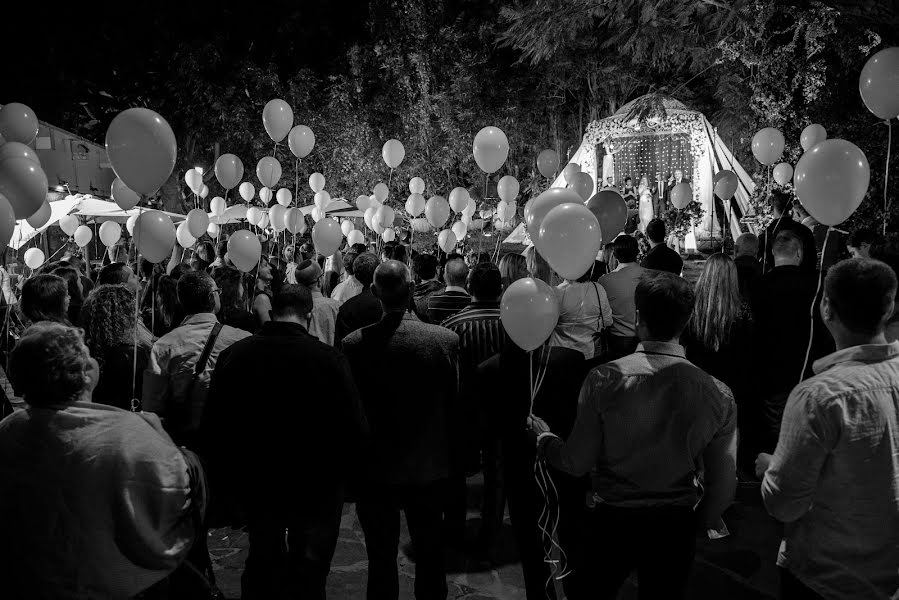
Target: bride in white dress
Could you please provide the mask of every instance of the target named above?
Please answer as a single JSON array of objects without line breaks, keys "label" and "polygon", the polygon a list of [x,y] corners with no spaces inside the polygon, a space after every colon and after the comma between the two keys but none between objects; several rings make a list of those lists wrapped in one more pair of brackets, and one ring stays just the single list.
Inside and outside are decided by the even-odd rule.
[{"label": "bride in white dress", "polygon": [[648,181],[646,176],[643,176],[640,181],[638,191],[639,205],[638,203],[639,226],[640,231],[645,233],[646,227],[653,218],[653,209],[652,194],[648,187]]}]

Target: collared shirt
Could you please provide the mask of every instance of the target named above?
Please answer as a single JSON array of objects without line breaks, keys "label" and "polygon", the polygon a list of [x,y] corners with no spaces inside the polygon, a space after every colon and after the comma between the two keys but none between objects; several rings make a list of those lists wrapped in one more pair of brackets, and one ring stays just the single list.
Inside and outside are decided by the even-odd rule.
[{"label": "collared shirt", "polygon": [[217,319],[213,313],[200,313],[186,317],[181,325],[157,340],[150,354],[150,361],[143,379],[143,410],[156,413],[165,418],[168,430],[176,434],[195,431],[199,426],[206,400],[210,379],[220,352],[237,341],[250,336],[248,332],[227,326],[223,326],[215,342],[204,369],[199,375],[190,398],[186,398],[193,376],[193,372]]},{"label": "collared shirt", "polygon": [[428,302],[428,320],[434,324],[441,324],[447,319],[451,317],[470,304],[471,298],[467,291],[462,288],[455,286],[447,286],[443,292],[431,295]]},{"label": "collared shirt", "polygon": [[363,286],[354,276],[351,276],[338,284],[331,293],[331,298],[338,301],[341,304],[358,295],[362,292]]},{"label": "collared shirt", "polygon": [[413,297],[413,302],[415,314],[424,321],[427,322],[428,303],[431,296],[439,291],[443,289],[443,284],[436,279],[431,279],[420,283],[415,286]]},{"label": "collared shirt", "polygon": [[622,337],[632,337],[636,335],[636,318],[635,295],[636,286],[646,270],[635,263],[625,263],[620,265],[612,272],[601,277],[598,281],[606,291],[613,315],[612,335]]},{"label": "collared shirt", "polygon": [[761,487],[763,499],[770,514],[787,525],[778,562],[810,588],[826,599],[886,599],[899,590],[899,402],[899,342],[852,347],[831,354],[813,363],[816,375],[797,386],[788,399],[778,444]]},{"label": "collared shirt", "polygon": [[319,291],[312,291],[313,305],[312,316],[309,323],[308,332],[316,337],[322,342],[333,346],[334,344],[336,321],[340,306],[340,303],[336,300],[324,297]]},{"label": "collared shirt", "polygon": [[597,332],[613,325],[613,313],[605,289],[597,283],[591,282],[579,283],[564,282],[554,289],[560,308],[559,321],[550,338],[550,345],[569,348],[582,352],[586,359],[593,359],[595,350],[595,336]]},{"label": "collared shirt", "polygon": [[577,418],[567,442],[551,440],[547,449],[547,458],[555,467],[574,475],[593,471],[593,490],[608,504],[626,507],[673,505],[694,507],[699,499],[695,479],[701,468],[703,453],[714,440],[735,434],[737,410],[732,394],[726,386],[685,359],[683,347],[678,344],[658,342],[644,342],[638,346],[636,353],[598,367],[587,376],[580,393]]},{"label": "collared shirt", "polygon": [[471,384],[479,364],[500,351],[508,338],[500,320],[500,307],[499,302],[473,302],[455,315],[443,322],[442,326],[454,332],[459,336],[460,344],[460,366],[461,380],[464,386]]}]

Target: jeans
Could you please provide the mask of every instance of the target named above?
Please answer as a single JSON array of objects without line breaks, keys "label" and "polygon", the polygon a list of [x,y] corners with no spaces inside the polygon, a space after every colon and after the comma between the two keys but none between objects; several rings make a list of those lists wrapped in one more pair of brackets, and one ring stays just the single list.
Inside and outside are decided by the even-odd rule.
[{"label": "jeans", "polygon": [[367,600],[396,600],[399,596],[399,579],[397,567],[397,557],[400,535],[400,510],[404,511],[415,555],[415,575],[414,592],[416,600],[445,600],[448,592],[445,573],[442,534],[442,523],[443,495],[446,485],[444,480],[430,483],[403,485],[375,484],[369,485],[363,490],[357,503],[357,513],[364,535],[369,564],[367,592]]}]

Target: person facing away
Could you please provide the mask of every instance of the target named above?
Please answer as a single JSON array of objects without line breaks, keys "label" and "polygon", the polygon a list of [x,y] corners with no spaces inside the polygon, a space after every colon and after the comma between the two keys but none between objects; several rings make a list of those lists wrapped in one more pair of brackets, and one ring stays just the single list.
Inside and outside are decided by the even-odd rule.
[{"label": "person facing away", "polygon": [[212,276],[219,289],[220,309],[217,314],[218,319],[222,324],[251,333],[259,331],[259,325],[254,314],[247,310],[248,302],[244,273],[235,268],[222,267],[214,270]]},{"label": "person facing away", "polygon": [[[400,509],[405,512],[415,553],[415,598],[422,599],[446,598],[447,593],[441,532],[445,482],[449,473],[448,441],[458,387],[459,336],[443,327],[423,323],[409,311],[412,288],[411,274],[405,264],[390,260],[380,265],[374,275],[374,293],[384,306],[384,317],[377,323],[351,333],[342,341],[355,381],[368,382],[360,391],[370,430],[369,445],[363,458],[357,513],[364,534],[369,563],[367,598],[374,600],[395,600],[398,596],[397,556],[400,528]],[[401,369],[405,385],[400,389],[384,384],[384,374]]]},{"label": "person facing away", "polygon": [[415,314],[423,321],[428,322],[428,303],[431,297],[444,287],[437,275],[438,263],[437,257],[431,254],[419,254],[413,259],[412,266],[415,285],[413,293],[413,302]]},{"label": "person facing away", "polygon": [[800,266],[803,271],[814,273],[817,267],[817,250],[814,235],[811,230],[793,219],[790,213],[791,206],[789,194],[779,191],[774,191],[769,195],[768,200],[772,210],[773,220],[759,236],[759,252],[758,257],[763,266],[763,271],[767,272],[774,268],[773,246],[776,236],[783,231],[791,231],[797,236],[800,242],[802,252]]},{"label": "person facing away", "polygon": [[550,345],[570,348],[581,352],[587,361],[600,360],[606,358],[599,353],[602,349],[598,342],[600,331],[611,329],[613,322],[613,315],[606,291],[598,282],[591,281],[591,274],[595,266],[591,268],[575,281],[565,280],[554,289],[560,312],[559,320],[549,339]]},{"label": "person facing away", "polygon": [[[762,405],[764,419],[763,448],[769,451],[776,445],[785,403],[790,392],[797,383],[810,375],[813,361],[833,351],[833,342],[820,319],[817,309],[812,310],[812,304],[820,302],[817,274],[801,268],[803,247],[799,238],[791,229],[779,233],[772,244],[774,268],[762,276],[757,283],[751,304],[754,326],[753,370],[765,375],[756,379],[756,393]],[[806,362],[810,336],[812,336],[811,352]]]},{"label": "person facing away", "polygon": [[297,265],[295,276],[298,284],[304,286],[310,291],[313,302],[310,320],[307,327],[308,332],[324,343],[333,346],[335,341],[335,328],[340,305],[338,301],[324,296],[321,291],[322,270],[315,261],[303,261]]},{"label": "person facing away", "polygon": [[143,409],[163,417],[167,429],[177,443],[191,447],[194,443],[206,403],[210,378],[220,353],[235,342],[249,336],[248,332],[220,324],[216,317],[221,307],[219,289],[212,277],[204,272],[192,271],[185,274],[177,283],[177,297],[187,316],[180,325],[157,340],[153,347],[143,381]]},{"label": "person facing away", "polygon": [[[315,307],[309,289],[301,285],[285,285],[272,298],[272,317],[257,334],[234,343],[221,352],[211,379],[208,408],[203,418],[200,437],[202,453],[209,466],[210,479],[220,494],[237,501],[247,516],[250,546],[241,583],[243,599],[296,598],[325,598],[326,580],[337,541],[347,475],[358,458],[366,425],[359,398],[346,358],[329,345],[321,342],[305,328]],[[247,402],[259,394],[259,379],[248,374],[278,374],[267,379],[264,392],[279,403],[274,417],[272,412],[249,407]],[[310,373],[298,388],[296,379],[285,375],[299,370]],[[304,433],[297,438],[297,423],[305,423]],[[234,444],[234,432],[239,432],[244,443]],[[310,453],[316,453],[317,459],[309,461]],[[296,273],[302,277],[302,262]]]},{"label": "person facing away", "polygon": [[637,345],[635,292],[638,281],[648,272],[637,264],[638,244],[634,236],[620,235],[614,240],[613,256],[618,262],[618,266],[611,272],[601,277],[598,282],[605,289],[613,315],[613,322],[609,343],[610,359],[620,358],[634,351]]},{"label": "person facing away", "polygon": [[835,339],[837,351],[814,362],[815,375],[797,386],[791,393],[783,417],[783,424],[774,456],[760,454],[757,465],[760,476],[763,472],[762,498],[770,514],[787,525],[776,564],[781,568],[781,598],[880,599],[895,597],[899,590],[899,453],[899,342],[887,343],[883,327],[895,308],[897,280],[888,265],[869,259],[850,259],[835,265],[827,275],[820,310],[824,323]]},{"label": "person facing away", "polygon": [[754,233],[743,233],[735,239],[734,249],[735,255],[733,260],[737,270],[740,294],[744,300],[749,301],[756,282],[762,274],[762,267],[757,257],[758,255],[759,239]]},{"label": "person facing away", "polygon": [[79,320],[84,298],[84,293],[80,277],[75,269],[71,267],[59,267],[53,270],[52,274],[62,277],[66,281],[69,300],[67,314],[69,322],[74,326],[80,326]]},{"label": "person facing away", "polygon": [[675,275],[680,275],[683,269],[683,261],[679,253],[666,245],[666,229],[665,222],[657,217],[648,224],[645,232],[651,248],[640,264],[643,268],[670,272]]},{"label": "person facing away", "polygon": [[438,292],[431,295],[428,301],[428,322],[439,325],[469,305],[471,297],[465,287],[468,279],[469,269],[464,260],[460,258],[447,261],[444,270],[444,279],[446,286],[442,292]]},{"label": "person facing away", "polygon": [[379,263],[377,256],[369,251],[358,255],[353,264],[353,271],[355,279],[362,285],[360,293],[350,298],[340,306],[335,327],[335,345],[339,345],[346,335],[356,330],[379,321],[383,313],[381,302],[373,294],[371,287],[375,270]]},{"label": "person facing away", "polygon": [[197,457],[175,446],[154,414],[132,412],[90,401],[97,379],[97,366],[77,329],[48,321],[28,327],[10,355],[9,374],[13,387],[29,406],[0,421],[0,537],[0,570],[5,598],[131,598],[171,574],[186,557],[205,511],[205,479]]},{"label": "person facing away", "polygon": [[527,260],[523,255],[511,252],[502,256],[498,265],[502,280],[503,290],[506,290],[511,284],[520,279],[529,277],[527,265]]},{"label": "person facing away", "polygon": [[69,298],[67,282],[59,276],[50,274],[37,274],[26,280],[23,286],[19,304],[19,309],[27,320],[32,323],[47,321],[70,325],[68,318]]},{"label": "person facing away", "polygon": [[341,305],[351,298],[361,293],[363,286],[361,282],[355,277],[354,266],[355,261],[362,253],[354,251],[344,254],[343,259],[345,278],[335,287],[330,296],[333,299],[337,300]]},{"label": "person facing away", "polygon": [[[658,271],[641,280],[635,292],[637,330],[641,343],[635,353],[592,370],[581,388],[577,416],[571,433],[565,442],[552,434],[542,420],[532,416],[532,430],[538,434],[538,454],[554,467],[575,476],[592,472],[595,505],[589,517],[589,533],[602,541],[588,546],[585,561],[601,573],[592,584],[593,598],[614,598],[631,571],[637,568],[640,598],[683,598],[694,557],[697,522],[707,528],[716,528],[722,512],[731,504],[736,486],[736,406],[729,388],[688,361],[678,339],[693,313],[694,291],[685,279]],[[700,494],[700,479],[705,491]]]},{"label": "person facing away", "polygon": [[[890,266],[894,273],[899,277],[899,233],[891,233],[871,246],[870,251],[870,257],[881,261]],[[896,309],[888,320],[885,329],[885,334],[888,342],[899,341],[899,309]]]}]

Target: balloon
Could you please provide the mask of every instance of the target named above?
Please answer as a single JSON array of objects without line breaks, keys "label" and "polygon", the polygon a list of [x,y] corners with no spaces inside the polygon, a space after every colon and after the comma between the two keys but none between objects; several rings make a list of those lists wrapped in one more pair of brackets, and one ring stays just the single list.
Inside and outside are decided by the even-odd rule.
[{"label": "balloon", "polygon": [[344,236],[348,236],[351,232],[355,230],[355,226],[354,226],[353,222],[347,219],[341,223],[341,230]]},{"label": "balloon", "polygon": [[177,143],[171,128],[164,118],[152,110],[144,108],[132,108],[119,113],[112,121],[107,131],[105,141],[108,158],[116,175],[131,189],[141,194],[153,194],[169,179],[175,164],[177,155]]},{"label": "balloon", "polygon": [[343,238],[340,226],[334,218],[323,218],[314,225],[312,233],[312,239],[317,252],[322,255],[327,256],[333,255],[338,250]]},{"label": "balloon", "polygon": [[257,178],[263,186],[271,188],[277,184],[281,177],[282,173],[282,169],[278,160],[273,157],[266,156],[259,160],[257,164],[256,171]]},{"label": "balloon", "polygon": [[390,139],[382,146],[382,157],[384,161],[390,169],[394,169],[398,167],[403,160],[405,155],[404,145],[398,140],[394,139]]},{"label": "balloon", "polygon": [[238,190],[241,197],[245,202],[251,202],[255,194],[255,189],[252,183],[248,182],[242,182],[239,187]]},{"label": "balloon", "polygon": [[305,219],[298,207],[292,207],[287,210],[284,217],[284,221],[286,229],[295,235],[304,233],[306,229]]},{"label": "balloon", "polygon": [[261,255],[261,245],[259,239],[247,229],[242,229],[233,233],[228,240],[228,257],[235,266],[242,272],[249,272],[258,265]]},{"label": "balloon", "polygon": [[217,159],[214,170],[217,179],[224,189],[229,190],[237,186],[244,174],[244,166],[241,160],[236,156],[229,153],[221,156]]},{"label": "balloon", "polygon": [[866,106],[873,114],[881,119],[889,120],[899,116],[899,47],[890,47],[881,50],[868,59],[861,72],[859,82],[859,91]]},{"label": "balloon", "polygon": [[520,189],[520,185],[517,179],[509,174],[500,179],[497,185],[497,193],[500,199],[506,202],[514,201],[518,196]]},{"label": "balloon", "polygon": [[91,228],[86,225],[80,225],[75,231],[73,236],[75,242],[78,247],[83,248],[89,243],[93,236]]},{"label": "balloon", "polygon": [[458,221],[452,225],[451,230],[457,240],[464,240],[467,234],[468,230],[468,225],[462,221]]},{"label": "balloon", "polygon": [[357,244],[364,243],[364,236],[362,232],[358,230],[352,230],[347,236],[347,244],[351,246]]},{"label": "balloon", "polygon": [[52,211],[49,202],[45,201],[39,210],[26,219],[30,226],[35,229],[39,229],[48,223],[51,217]]},{"label": "balloon", "polygon": [[409,186],[410,193],[415,194],[423,194],[425,189],[425,183],[423,179],[419,177],[414,177],[410,179]]},{"label": "balloon", "polygon": [[99,232],[99,238],[104,245],[104,246],[109,247],[117,243],[121,237],[121,226],[117,223],[113,221],[106,221],[100,225]]},{"label": "balloon", "polygon": [[287,209],[284,205],[276,204],[269,209],[268,217],[272,228],[277,232],[284,230],[286,225],[285,222],[285,217]]},{"label": "balloon", "polygon": [[[187,221],[183,221],[177,226],[175,234],[177,243],[183,248],[189,248],[193,246],[197,240],[195,235],[194,237],[189,229]],[[204,234],[206,231],[204,228]]]},{"label": "balloon", "polygon": [[203,209],[195,208],[188,212],[186,221],[189,232],[195,238],[200,238],[206,230],[209,223],[209,219],[207,214]]},{"label": "balloon", "polygon": [[247,210],[246,218],[249,224],[254,225],[258,225],[261,220],[262,214],[261,210],[257,207],[253,206]]},{"label": "balloon", "polygon": [[468,205],[468,202],[470,198],[468,191],[464,188],[460,187],[456,187],[450,192],[449,199],[449,205],[453,212],[458,213],[462,212]]},{"label": "balloon", "polygon": [[786,185],[792,179],[793,173],[793,167],[789,164],[784,162],[776,165],[773,171],[773,179],[780,185]]},{"label": "balloon", "polygon": [[195,169],[191,168],[185,174],[184,178],[187,185],[194,194],[199,194],[203,185],[202,175]]},{"label": "balloon", "polygon": [[322,219],[325,215],[324,211],[320,208],[316,206],[312,209],[311,213],[310,213],[314,223],[316,223]]},{"label": "balloon", "polygon": [[462,214],[470,217],[473,215],[477,208],[476,202],[470,196],[466,207],[462,210]]},{"label": "balloon", "polygon": [[827,133],[825,128],[818,124],[811,124],[803,129],[800,139],[800,143],[803,151],[807,151],[816,144],[827,139]]},{"label": "balloon", "polygon": [[446,200],[440,196],[432,196],[427,202],[425,206],[425,216],[430,224],[436,228],[442,227],[446,222],[450,215],[450,207]]},{"label": "balloon", "polygon": [[540,250],[539,241],[539,230],[543,219],[548,212],[553,208],[564,203],[573,202],[577,203],[582,202],[581,198],[574,190],[565,188],[550,188],[528,202],[525,208],[525,216],[527,231],[533,244]]},{"label": "balloon", "polygon": [[[268,227],[269,223],[269,218],[267,214],[263,213],[261,217],[260,221],[258,224],[259,229],[264,229]],[[265,241],[266,238],[261,241]]]},{"label": "balloon", "polygon": [[207,229],[207,234],[213,237],[217,237],[219,233],[220,229],[219,225],[211,221]]},{"label": "balloon", "polygon": [[507,221],[507,217],[510,205],[504,201],[500,201],[497,205],[496,214],[499,219],[504,222]]},{"label": "balloon", "polygon": [[291,151],[297,158],[302,159],[309,155],[313,148],[315,143],[315,138],[314,134],[310,128],[304,125],[297,125],[290,130],[288,137],[288,144]]},{"label": "balloon", "polygon": [[513,342],[525,351],[532,351],[541,346],[551,335],[558,321],[559,315],[559,306],[553,289],[541,280],[528,277],[516,281],[508,287],[502,297],[500,318],[504,328]]},{"label": "balloon", "polygon": [[684,209],[693,199],[692,189],[689,183],[685,182],[680,182],[671,189],[670,200],[673,206],[678,209]]},{"label": "balloon", "polygon": [[755,134],[752,141],[752,151],[757,160],[761,163],[767,165],[772,165],[778,161],[782,155],[784,147],[784,138],[781,132],[774,128],[769,127],[762,129]]},{"label": "balloon", "polygon": [[364,223],[367,227],[372,228],[372,224],[374,216],[377,210],[378,209],[374,207],[370,207],[364,211],[363,218]]},{"label": "balloon", "polygon": [[16,221],[13,208],[6,198],[0,195],[0,244],[6,247],[11,239],[16,225]]},{"label": "balloon", "polygon": [[380,182],[374,186],[373,193],[375,197],[378,202],[383,204],[387,199],[389,195],[389,190],[386,184]]},{"label": "balloon", "polygon": [[314,202],[316,206],[323,211],[330,204],[331,200],[330,194],[326,191],[323,190],[318,192],[314,196]]},{"label": "balloon", "polygon": [[563,170],[563,177],[567,184],[571,185],[573,176],[577,173],[581,172],[581,168],[579,164],[575,163],[569,163]]},{"label": "balloon", "polygon": [[288,188],[282,188],[277,191],[276,196],[277,203],[282,207],[286,207],[290,205],[292,201],[292,194]]},{"label": "balloon", "polygon": [[543,176],[548,178],[554,176],[558,169],[560,164],[559,156],[557,152],[551,149],[547,149],[540,152],[537,158],[537,166],[539,171]]},{"label": "balloon", "polygon": [[473,144],[473,155],[478,166],[484,173],[491,174],[497,171],[506,161],[509,151],[509,142],[504,132],[498,128],[489,126],[482,129],[476,134]]},{"label": "balloon", "polygon": [[442,230],[438,236],[438,245],[441,250],[448,254],[452,252],[457,244],[457,240],[455,234],[450,230]]},{"label": "balloon", "polygon": [[129,235],[133,235],[134,227],[136,223],[138,215],[133,215],[127,218],[126,225],[126,229]]},{"label": "balloon", "polygon": [[357,209],[364,213],[367,209],[371,207],[371,201],[369,196],[361,195],[356,198],[356,205]]},{"label": "balloon", "polygon": [[393,242],[396,238],[396,234],[394,228],[388,228],[384,230],[381,236],[384,242]]},{"label": "balloon", "polygon": [[39,126],[38,120],[34,112],[26,105],[19,103],[13,102],[3,106],[0,110],[0,136],[8,142],[16,142],[29,145],[37,135]]},{"label": "balloon", "polygon": [[722,170],[715,174],[714,179],[714,194],[724,201],[730,200],[734,195],[738,186],[738,180],[737,176],[733,171],[727,170]]},{"label": "balloon", "polygon": [[393,226],[395,217],[395,211],[390,207],[385,205],[378,208],[373,218],[373,222],[376,222],[386,228]]},{"label": "balloon", "polygon": [[266,104],[263,110],[263,124],[266,132],[273,141],[277,143],[283,140],[291,129],[293,124],[293,112],[291,108],[284,100],[278,99],[273,99]]},{"label": "balloon", "polygon": [[48,187],[47,178],[42,168],[35,162],[23,157],[11,157],[0,161],[0,192],[8,201],[13,208],[16,219],[26,219],[39,210],[47,198]]},{"label": "balloon", "polygon": [[382,234],[386,227],[380,223],[377,219],[377,215],[376,214],[371,217],[371,229],[378,235]]},{"label": "balloon", "polygon": [[413,231],[420,233],[424,233],[431,230],[431,226],[426,218],[415,218],[417,219],[412,219],[411,223]]},{"label": "balloon", "polygon": [[73,236],[76,230],[81,225],[77,217],[73,215],[65,215],[58,220],[58,225],[63,232],[69,237]]},{"label": "balloon", "polygon": [[459,222],[465,224],[466,228],[470,225],[471,221],[471,217],[469,215],[463,214],[462,215]]},{"label": "balloon", "polygon": [[598,220],[583,203],[565,203],[550,210],[542,221],[539,233],[541,253],[556,273],[567,280],[576,280],[586,273],[593,265],[597,255],[602,247],[602,238]]},{"label": "balloon", "polygon": [[150,210],[140,214],[134,226],[134,238],[136,246],[145,259],[152,263],[157,263],[167,259],[170,255],[175,242],[175,228],[169,216],[162,212],[154,210]]},{"label": "balloon", "polygon": [[[26,158],[40,165],[40,161],[35,151],[29,146],[23,143],[7,141],[5,144],[0,145],[0,162],[2,162],[5,158],[16,157]],[[0,113],[2,113],[2,109],[0,109]]]},{"label": "balloon", "polygon": [[260,188],[259,194],[260,200],[267,206],[270,202],[272,197],[272,193],[271,189],[267,187]]},{"label": "balloon", "polygon": [[862,150],[850,142],[839,139],[830,139],[817,144],[802,156],[796,166],[794,176],[794,183],[796,195],[802,204],[811,215],[822,224],[830,226],[838,225],[846,220],[856,209],[864,198],[870,181],[870,168],[866,157]]},{"label": "balloon", "polygon": [[223,215],[226,209],[226,204],[224,199],[218,196],[213,198],[210,202],[210,211],[214,216],[219,217]]},{"label": "balloon", "polygon": [[611,190],[602,190],[596,194],[586,203],[586,207],[592,212],[599,222],[601,234],[601,239],[607,242],[613,240],[616,235],[624,230],[628,216],[628,211],[626,203],[623,198],[618,192]]},{"label": "balloon", "polygon": [[573,174],[569,182],[571,186],[585,202],[590,198],[593,192],[594,184],[592,177],[587,173],[577,171],[579,172]]},{"label": "balloon", "polygon": [[369,196],[369,205],[370,207],[374,207],[376,209],[380,207],[383,203],[378,200],[377,199],[374,194],[373,194]]},{"label": "balloon", "polygon": [[419,193],[412,193],[408,198],[405,205],[406,212],[413,218],[418,217],[424,212],[426,202],[423,196]]},{"label": "balloon", "polygon": [[35,269],[39,267],[44,263],[45,257],[44,253],[39,248],[30,248],[24,252],[24,261],[27,266],[32,269]]}]

